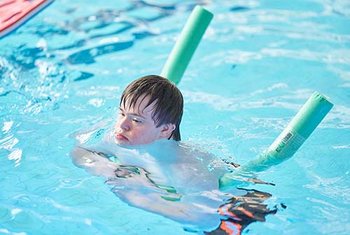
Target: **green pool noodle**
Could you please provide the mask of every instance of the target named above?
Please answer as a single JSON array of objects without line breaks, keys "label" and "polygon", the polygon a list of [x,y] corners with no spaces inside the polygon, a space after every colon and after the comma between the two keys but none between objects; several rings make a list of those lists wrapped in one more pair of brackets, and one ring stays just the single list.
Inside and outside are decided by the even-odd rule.
[{"label": "green pool noodle", "polygon": [[165,64],[162,69],[161,76],[167,78],[176,84],[179,83],[194,53],[199,44],[201,39],[205,32],[213,17],[213,14],[200,6],[196,6],[192,12],[184,27],[171,52]]},{"label": "green pool noodle", "polygon": [[292,157],[294,154],[311,134],[331,109],[334,105],[328,101],[326,97],[315,91],[287,126],[266,151],[256,159],[251,161],[244,165],[236,172],[230,174],[226,174],[219,179],[220,188],[224,188],[231,185],[234,180],[236,174],[254,172],[260,172],[266,170],[272,166],[277,165]]}]

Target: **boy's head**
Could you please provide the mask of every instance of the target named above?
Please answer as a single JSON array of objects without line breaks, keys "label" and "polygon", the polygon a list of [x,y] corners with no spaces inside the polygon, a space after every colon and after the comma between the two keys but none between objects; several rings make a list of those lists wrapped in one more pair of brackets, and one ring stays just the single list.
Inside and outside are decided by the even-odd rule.
[{"label": "boy's head", "polygon": [[121,97],[120,106],[120,111],[118,120],[115,126],[115,138],[119,144],[134,145],[143,144],[147,144],[159,139],[173,139],[177,141],[181,140],[180,133],[180,124],[183,112],[183,98],[181,93],[177,87],[167,79],[156,75],[149,75],[138,79],[129,84],[124,91]]}]

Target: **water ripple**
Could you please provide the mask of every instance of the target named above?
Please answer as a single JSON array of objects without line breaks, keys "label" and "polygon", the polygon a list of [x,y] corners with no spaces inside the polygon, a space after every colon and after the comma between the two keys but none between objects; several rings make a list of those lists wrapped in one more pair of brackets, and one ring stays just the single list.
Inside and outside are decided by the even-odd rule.
[{"label": "water ripple", "polygon": [[104,45],[88,49],[83,50],[70,55],[67,59],[68,62],[72,64],[90,64],[95,62],[95,58],[99,56],[123,50],[130,48],[133,44],[133,43],[134,42],[131,41],[127,42],[121,42],[109,44]]},{"label": "water ripple", "polygon": [[253,51],[233,50],[229,50],[224,52],[218,52],[213,54],[206,57],[206,60],[210,61],[214,61],[212,65],[216,66],[220,65],[224,63],[233,64],[245,64],[252,61],[257,60],[261,60],[267,58],[279,57],[280,58],[286,58],[309,61],[322,62],[328,65],[341,64],[346,65],[350,64],[350,50],[344,49],[335,49],[331,51],[319,52],[321,51],[313,51],[306,49],[294,50],[290,49],[274,48],[263,48],[260,50],[255,52]]}]

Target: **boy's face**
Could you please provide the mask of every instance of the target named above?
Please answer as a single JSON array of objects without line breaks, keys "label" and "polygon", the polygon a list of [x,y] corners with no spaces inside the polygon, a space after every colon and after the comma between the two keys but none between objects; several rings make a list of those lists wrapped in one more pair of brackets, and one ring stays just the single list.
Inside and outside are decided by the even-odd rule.
[{"label": "boy's face", "polygon": [[171,124],[166,124],[156,127],[156,124],[152,118],[155,102],[146,107],[149,100],[148,97],[141,96],[137,101],[134,107],[132,105],[130,106],[129,100],[126,99],[125,106],[121,105],[117,123],[116,121],[114,132],[117,143],[123,145],[136,145],[147,144],[159,139],[166,138],[170,137],[171,133],[175,129],[175,125]]}]

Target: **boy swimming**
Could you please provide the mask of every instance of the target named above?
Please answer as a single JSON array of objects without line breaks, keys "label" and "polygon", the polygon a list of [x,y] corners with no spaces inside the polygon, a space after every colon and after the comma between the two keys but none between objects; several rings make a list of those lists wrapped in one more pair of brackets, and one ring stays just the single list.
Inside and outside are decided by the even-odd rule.
[{"label": "boy swimming", "polygon": [[[271,196],[267,193],[255,191],[236,190],[235,195],[218,191],[218,178],[227,172],[227,164],[223,162],[213,162],[213,156],[205,152],[196,149],[181,142],[180,127],[183,111],[183,97],[179,89],[167,79],[156,75],[151,75],[137,79],[128,85],[121,96],[118,119],[113,129],[99,146],[89,147],[77,147],[72,152],[72,157],[75,164],[86,169],[93,174],[106,177],[106,182],[112,186],[112,191],[121,199],[134,206],[163,215],[187,225],[198,226],[203,230],[216,232],[221,231],[232,234],[233,233],[222,230],[228,226],[240,227],[239,232],[250,223],[256,221],[263,221],[266,215],[276,211],[269,210],[262,202]],[[208,164],[212,164],[211,171],[208,170]]]}]

